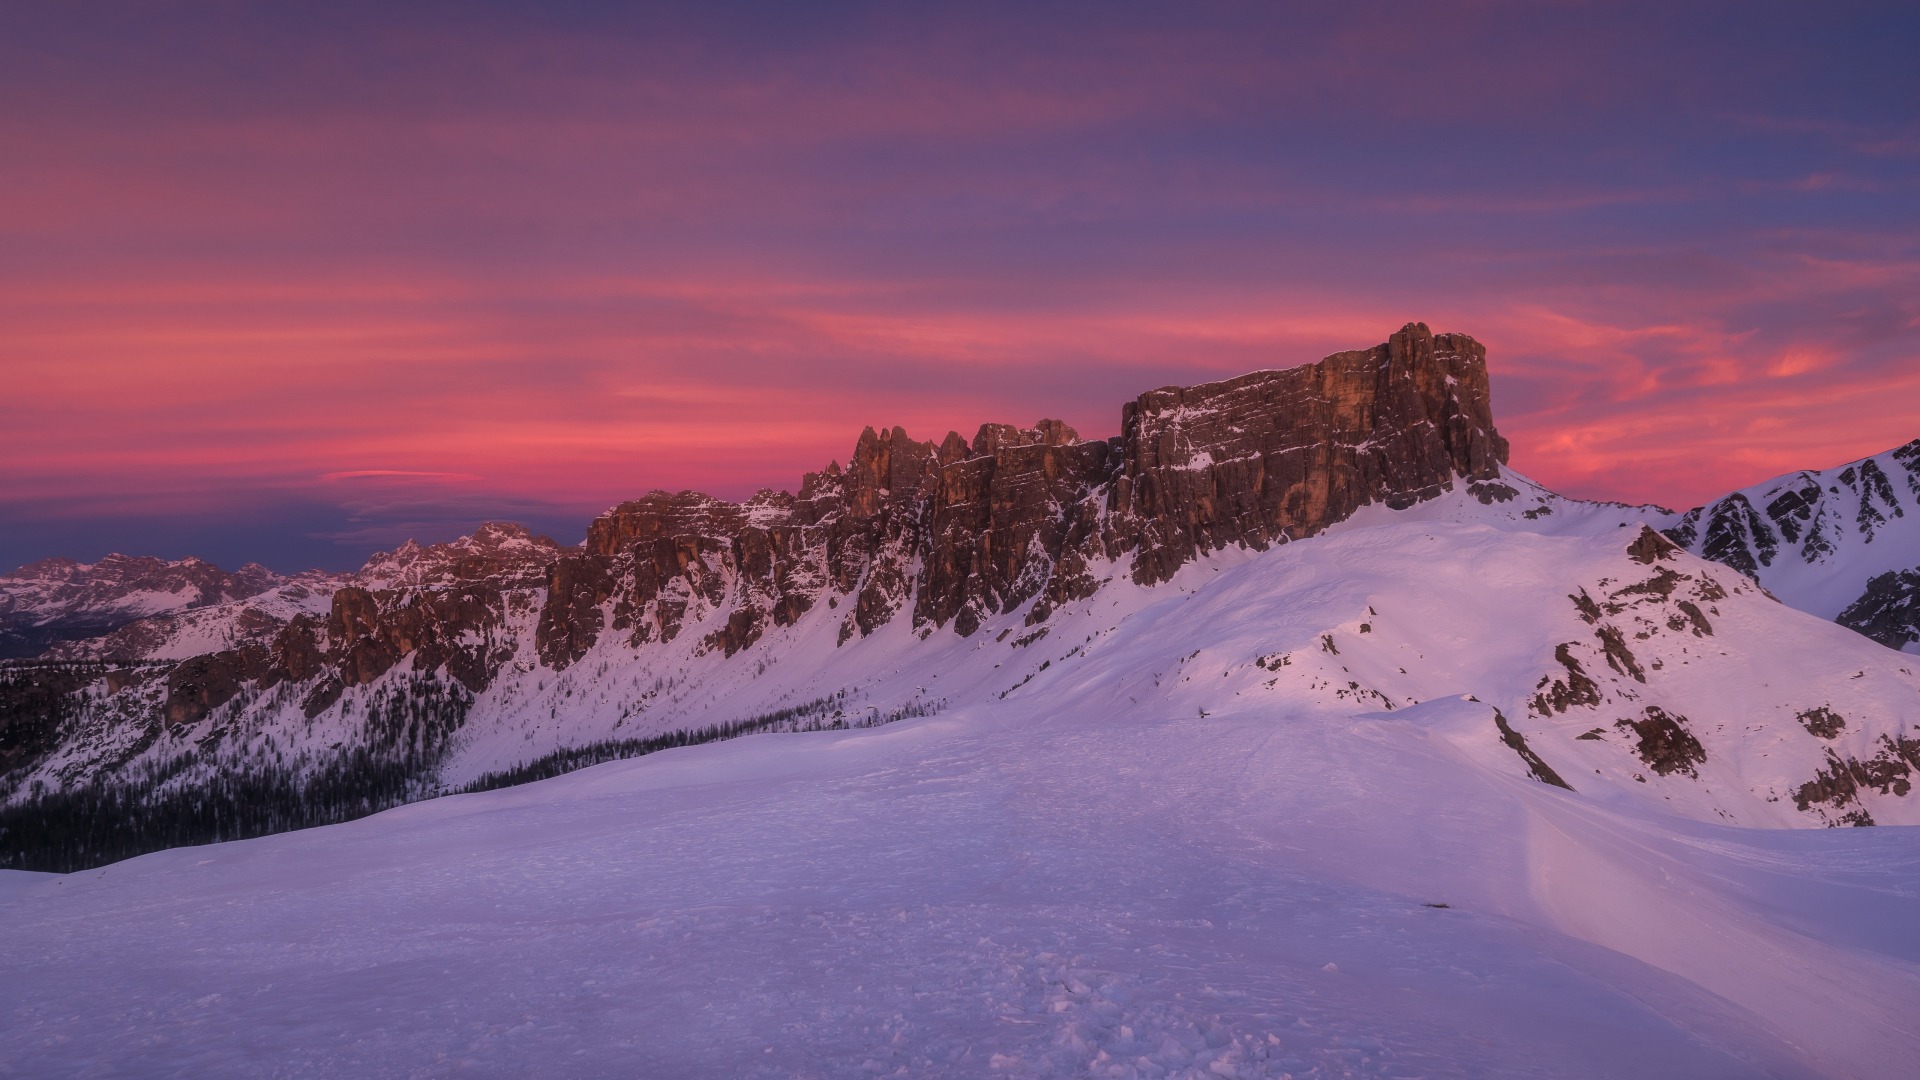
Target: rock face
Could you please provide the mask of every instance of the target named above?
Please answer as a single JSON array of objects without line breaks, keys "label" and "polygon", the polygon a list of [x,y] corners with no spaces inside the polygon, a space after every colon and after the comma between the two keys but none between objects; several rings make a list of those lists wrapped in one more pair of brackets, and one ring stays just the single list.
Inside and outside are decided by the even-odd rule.
[{"label": "rock face", "polygon": [[416,671],[442,672],[471,691],[483,690],[516,650],[501,633],[511,598],[548,585],[550,597],[573,597],[561,569],[579,561],[570,549],[516,525],[491,523],[453,543],[423,547],[411,544],[374,557],[353,584],[335,591],[325,622],[302,617],[289,621],[274,639],[273,662],[261,675],[263,686],[324,676],[306,697],[305,709],[310,717],[331,706],[345,688],[371,684],[404,660]]},{"label": "rock face", "polygon": [[862,432],[848,465],[807,475],[797,496],[766,492],[739,506],[692,493],[657,492],[617,507],[591,524],[584,556],[556,567],[542,625],[542,661],[562,668],[596,640],[603,589],[614,599],[610,627],[636,645],[674,638],[689,617],[732,601],[733,613],[705,644],[732,653],[828,599],[849,599],[840,638],[868,634],[905,611],[914,625],[974,633],[983,618],[1037,601],[1029,621],[1043,621],[1053,606],[1089,595],[1097,586],[1096,567],[1120,564],[1141,584],[1156,584],[1199,555],[1233,545],[1259,547],[1312,535],[1374,501],[1400,508],[1439,494],[1457,482],[1495,479],[1508,449],[1493,427],[1484,347],[1465,335],[1433,335],[1424,324],[1409,324],[1384,344],[1290,370],[1258,372],[1219,383],[1151,391],[1124,406],[1119,437],[1090,443],[1056,419],[1026,428],[986,424],[969,441],[952,432],[939,442],[915,441],[901,429]]},{"label": "rock face", "polygon": [[1243,542],[1254,546],[1312,535],[1373,501],[1401,508],[1442,493],[1458,479],[1493,480],[1508,457],[1507,443],[1493,429],[1484,347],[1465,335],[1435,335],[1414,323],[1374,349],[1342,353],[1305,367],[1249,374],[1226,382],[1149,392],[1124,408],[1121,474],[1112,503],[1139,521],[1141,554],[1134,576],[1143,582],[1163,580],[1193,555]]},{"label": "rock face", "polygon": [[[273,684],[319,664],[333,673],[313,701],[327,702],[331,685],[363,685],[418,652],[415,667],[445,665],[470,690],[484,686],[506,648],[474,645],[502,625],[508,593],[540,595],[535,650],[542,665],[563,670],[610,633],[634,648],[676,639],[684,627],[724,609],[725,623],[704,630],[701,648],[732,654],[824,603],[840,612],[842,642],[904,617],[916,628],[974,633],[984,618],[1032,604],[1028,622],[1041,623],[1057,605],[1086,597],[1116,571],[1153,585],[1202,554],[1238,544],[1258,548],[1315,534],[1371,502],[1403,507],[1464,483],[1496,479],[1508,449],[1492,422],[1484,347],[1468,337],[1408,324],[1383,344],[1292,369],[1257,372],[1222,382],[1150,391],[1123,405],[1119,437],[1089,441],[1059,420],[981,426],[973,436],[918,442],[900,428],[862,431],[846,464],[805,475],[797,495],[766,491],[739,505],[692,492],[653,492],[594,519],[581,549],[568,549],[514,525],[490,524],[452,544],[402,546],[304,603],[263,608],[220,636],[266,647],[282,658],[254,676]],[[106,659],[139,659],[168,626],[133,626],[90,655]],[[209,585],[196,595],[234,600],[280,580]],[[192,716],[208,708],[183,687],[169,711]]]},{"label": "rock face", "polygon": [[1902,649],[1920,642],[1920,569],[1902,571],[1889,571],[1870,580],[1861,596],[1840,613],[1836,621],[1891,648]]}]

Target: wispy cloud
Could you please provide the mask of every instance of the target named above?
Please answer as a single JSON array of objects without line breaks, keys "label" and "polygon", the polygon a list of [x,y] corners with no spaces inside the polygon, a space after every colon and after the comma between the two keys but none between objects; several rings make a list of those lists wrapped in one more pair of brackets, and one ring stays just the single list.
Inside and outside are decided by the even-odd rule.
[{"label": "wispy cloud", "polygon": [[485,478],[474,474],[425,471],[381,469],[361,469],[323,473],[319,478],[322,482],[333,482],[363,480],[429,480],[442,483],[463,482],[479,482]]}]

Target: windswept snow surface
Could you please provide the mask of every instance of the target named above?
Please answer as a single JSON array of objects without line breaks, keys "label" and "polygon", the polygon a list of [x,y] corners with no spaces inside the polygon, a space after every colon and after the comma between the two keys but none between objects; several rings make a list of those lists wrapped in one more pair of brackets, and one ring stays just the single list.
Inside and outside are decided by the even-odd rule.
[{"label": "windswept snow surface", "polygon": [[[850,701],[945,700],[944,713],[869,730],[767,735],[661,753],[511,790],[433,800],[338,827],[153,855],[66,877],[0,873],[0,1076],[1282,1077],[1877,1077],[1910,1075],[1920,1056],[1920,829],[1736,828],[1818,823],[1778,794],[1808,777],[1829,744],[1800,729],[1783,695],[1812,693],[1850,719],[1832,746],[1907,727],[1920,712],[1911,659],[1767,598],[1732,572],[1681,554],[1654,566],[1627,558],[1633,516],[1535,532],[1529,494],[1489,516],[1467,506],[1368,522],[1264,553],[1226,552],[1149,591],[1119,581],[1035,631],[1011,613],[971,637],[918,637],[902,625],[835,649],[830,615],[817,612],[731,659],[688,657],[687,710],[716,718],[851,687]],[[524,716],[475,721],[463,768],[492,768],[621,714],[596,688],[635,678],[609,650],[544,683]],[[1686,771],[1653,775],[1610,719],[1651,702],[1688,717],[1707,756]],[[1597,703],[1536,715],[1525,705],[1565,641],[1597,681]],[[1610,671],[1569,593],[1591,589],[1647,668],[1644,681]],[[1671,622],[1666,606],[1700,589],[1722,575],[1705,635]],[[1575,791],[1541,784],[1496,727],[1495,709]],[[1876,820],[1913,821],[1911,797],[1870,796]],[[1665,597],[1638,585],[1665,568],[1683,576]]]},{"label": "windswept snow surface", "polygon": [[1479,707],[1457,700],[1379,717],[1232,715],[1116,720],[1102,716],[949,715],[864,732],[766,735],[599,767],[538,785],[417,805],[344,826],[151,856],[66,878],[0,875],[0,1072],[24,1076],[1708,1076],[1901,1075],[1917,1058],[1920,850],[1910,829],[1758,833],[1608,811],[1480,762]]}]

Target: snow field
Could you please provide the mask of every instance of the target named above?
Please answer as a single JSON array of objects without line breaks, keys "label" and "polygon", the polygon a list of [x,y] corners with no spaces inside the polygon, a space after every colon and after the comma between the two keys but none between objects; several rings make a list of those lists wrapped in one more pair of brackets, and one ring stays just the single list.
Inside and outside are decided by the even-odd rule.
[{"label": "snow field", "polygon": [[[943,716],[868,732],[762,736],[617,763],[526,788],[429,802],[339,827],[151,856],[67,878],[31,878],[6,889],[1,1055],[16,1075],[1051,1076],[1590,1076],[1811,1075],[1800,1055],[1768,1034],[1761,1018],[1679,978],[1563,933],[1536,918],[1525,848],[1503,850],[1491,825],[1524,825],[1531,797],[1574,798],[1463,763],[1410,724],[1383,739],[1381,722],[1252,716],[1131,721],[1117,731],[1096,719],[1026,716],[1018,724]],[[1342,760],[1379,763],[1325,788],[1309,782]],[[1355,795],[1377,801],[1372,829],[1348,830]]]}]

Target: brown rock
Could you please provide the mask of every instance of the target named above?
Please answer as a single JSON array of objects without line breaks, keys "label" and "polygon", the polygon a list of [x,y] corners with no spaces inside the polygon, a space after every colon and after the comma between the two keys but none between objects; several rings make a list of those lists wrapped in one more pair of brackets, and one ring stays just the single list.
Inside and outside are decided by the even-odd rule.
[{"label": "brown rock", "polygon": [[303,615],[290,620],[275,637],[269,648],[271,660],[269,669],[262,679],[262,686],[271,686],[283,680],[301,684],[321,672],[325,662],[316,634],[316,623],[311,617]]},{"label": "brown rock", "polygon": [[1627,549],[1627,554],[1635,561],[1647,565],[1651,565],[1659,561],[1676,557],[1680,549],[1667,537],[1655,531],[1649,526],[1643,525],[1641,531]]},{"label": "brown rock", "polygon": [[1331,356],[1317,364],[1280,371],[1258,372],[1220,383],[1152,391],[1127,406],[1123,414],[1124,467],[1110,505],[1138,521],[1140,547],[1132,573],[1143,585],[1163,581],[1194,556],[1239,543],[1256,547],[1312,535],[1374,501],[1401,508],[1448,491],[1457,479],[1496,479],[1509,449],[1493,428],[1484,348],[1465,335],[1432,335],[1424,324],[1409,324],[1380,347]]},{"label": "brown rock", "polygon": [[187,726],[199,722],[215,709],[236,697],[247,682],[259,679],[270,667],[270,658],[264,647],[252,646],[191,658],[175,666],[167,675],[168,694],[163,710],[166,723],[173,727]]},{"label": "brown rock", "polygon": [[[1152,391],[1125,407],[1121,438],[1088,443],[1057,419],[1028,428],[988,423],[968,442],[951,432],[938,444],[913,440],[902,428],[862,431],[844,470],[836,463],[805,477],[797,497],[765,492],[742,505],[697,494],[657,492],[617,507],[590,525],[586,550],[614,581],[613,625],[635,644],[674,638],[687,620],[726,616],[702,643],[732,654],[828,598],[851,600],[842,635],[870,633],[910,608],[915,625],[947,626],[969,634],[987,617],[1034,602],[1031,621],[1098,588],[1095,566],[1132,555],[1131,572],[1141,582],[1161,581],[1196,556],[1236,543],[1258,547],[1315,533],[1372,501],[1401,507],[1441,493],[1457,482],[1493,481],[1508,449],[1492,427],[1484,349],[1465,335],[1437,335],[1411,323],[1383,345],[1284,371],[1261,372],[1220,383]],[[592,619],[583,609],[551,624],[585,631]]]},{"label": "brown rock", "polygon": [[558,670],[565,668],[585,654],[594,644],[602,627],[601,605],[611,597],[614,585],[605,560],[588,554],[557,559],[548,570],[548,594],[536,631],[536,645],[543,663]]},{"label": "brown rock", "polygon": [[347,587],[337,591],[332,598],[328,629],[336,666],[343,682],[348,686],[370,684],[393,667],[402,654],[382,633],[379,605],[372,593],[360,587]]}]

